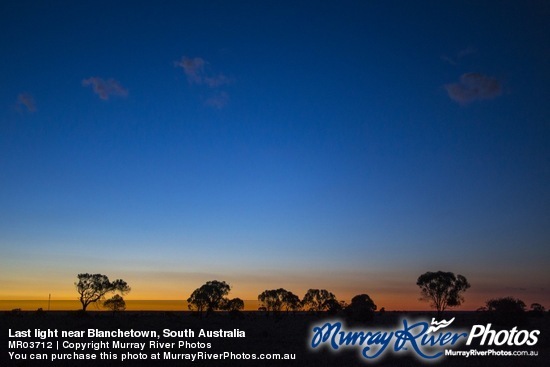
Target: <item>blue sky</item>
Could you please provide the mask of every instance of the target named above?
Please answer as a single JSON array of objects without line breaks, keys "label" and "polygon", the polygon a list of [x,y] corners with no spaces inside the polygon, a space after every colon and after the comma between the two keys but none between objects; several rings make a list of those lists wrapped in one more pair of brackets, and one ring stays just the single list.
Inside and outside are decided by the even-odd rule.
[{"label": "blue sky", "polygon": [[70,298],[78,272],[101,272],[127,280],[135,289],[129,297],[182,299],[207,280],[220,279],[232,283],[236,297],[252,298],[269,287],[284,287],[300,294],[309,288],[327,288],[343,299],[364,292],[393,306],[428,307],[417,302],[416,277],[426,271],[446,270],[465,275],[472,284],[469,308],[475,309],[492,296],[518,296],[528,302],[548,302],[550,219],[550,58],[549,5],[542,1],[485,3],[335,2],[146,2],[42,3],[13,1],[0,4],[0,43],[5,57],[0,58],[0,280],[8,285],[2,296],[30,298],[53,292]]}]

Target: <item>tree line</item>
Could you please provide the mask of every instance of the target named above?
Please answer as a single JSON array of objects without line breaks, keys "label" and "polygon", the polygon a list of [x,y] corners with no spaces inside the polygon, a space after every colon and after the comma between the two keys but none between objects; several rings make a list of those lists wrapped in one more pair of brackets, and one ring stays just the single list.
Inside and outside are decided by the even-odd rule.
[{"label": "tree line", "polygon": [[[349,304],[344,301],[338,301],[334,294],[325,289],[309,289],[301,299],[294,293],[283,288],[265,290],[257,296],[260,304],[259,311],[264,311],[267,315],[302,311],[336,313],[342,311],[354,319],[365,320],[370,319],[378,307],[367,293],[354,296]],[[446,309],[460,306],[464,301],[464,294],[471,286],[465,276],[448,272],[438,271],[436,272],[427,272],[419,276],[416,283],[420,290],[420,300],[429,302],[431,307],[435,309],[439,318]],[[111,282],[106,275],[82,273],[77,275],[78,280],[75,284],[82,307],[84,312],[90,304],[98,302],[115,312],[125,309],[126,305],[122,296],[130,292],[131,288],[122,278]],[[187,300],[189,310],[197,312],[201,317],[204,312],[207,316],[216,311],[228,311],[232,313],[238,313],[244,309],[244,301],[239,298],[227,298],[232,287],[224,281],[213,280],[207,282],[200,287],[194,290]],[[503,310],[503,313],[525,311],[526,306],[523,301],[509,297],[490,299],[479,311],[496,311]],[[541,313],[545,311],[544,306],[534,302],[531,306],[533,312]],[[115,293],[111,298],[106,299],[106,294]]]}]

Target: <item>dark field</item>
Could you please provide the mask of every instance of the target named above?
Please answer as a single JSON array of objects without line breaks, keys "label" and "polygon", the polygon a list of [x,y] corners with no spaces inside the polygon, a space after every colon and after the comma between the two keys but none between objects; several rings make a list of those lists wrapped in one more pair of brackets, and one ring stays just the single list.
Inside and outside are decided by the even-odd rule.
[{"label": "dark field", "polygon": [[[541,317],[527,317],[517,330],[541,330],[536,346],[465,346],[463,342],[452,348],[456,350],[485,349],[519,351],[523,350],[538,351],[538,357],[442,357],[429,364],[408,352],[400,352],[396,355],[387,350],[380,358],[367,360],[361,356],[359,347],[350,347],[331,352],[326,347],[310,350],[311,330],[315,325],[320,326],[329,320],[341,320],[346,329],[359,329],[367,331],[403,329],[402,318],[406,318],[409,322],[420,321],[431,321],[432,313],[410,313],[388,312],[376,315],[372,322],[349,324],[343,317],[302,313],[268,317],[259,312],[244,312],[240,315],[214,314],[207,318],[199,318],[188,312],[146,312],[126,311],[114,315],[108,312],[90,312],[86,313],[57,311],[53,312],[4,312],[0,314],[1,337],[0,342],[0,366],[109,366],[165,365],[169,366],[202,365],[271,366],[413,366],[430,364],[444,366],[550,366],[550,320],[548,312]],[[25,353],[63,353],[72,354],[73,350],[8,349],[9,340],[42,341],[37,338],[9,338],[9,329],[17,331],[40,329],[75,330],[97,329],[102,330],[153,330],[159,333],[161,342],[176,342],[180,341],[211,343],[211,349],[149,349],[149,341],[157,338],[114,338],[124,342],[146,342],[144,353],[148,355],[147,360],[132,360],[128,361],[100,359],[100,351],[88,350],[77,353],[95,353],[98,360],[78,361],[73,360],[57,361],[46,360],[38,361],[10,359],[8,352]],[[296,360],[202,360],[193,362],[189,360],[163,360],[164,351],[181,354],[198,352],[217,353],[226,352],[256,354],[267,353],[296,354]],[[483,313],[469,312],[447,312],[444,319],[457,318],[449,329],[469,331],[472,325],[488,323]],[[246,338],[215,338],[197,337],[200,329],[209,330],[245,330]],[[194,330],[194,338],[163,338],[162,333],[165,328],[175,331]],[[53,342],[67,340],[74,342],[106,341],[113,340],[108,338],[59,338],[44,339]],[[133,354],[141,353],[136,349],[109,349],[114,353],[123,354],[129,351]],[[512,329],[514,325],[502,326],[493,325],[494,330]],[[161,360],[153,361],[150,355],[159,352]]]}]

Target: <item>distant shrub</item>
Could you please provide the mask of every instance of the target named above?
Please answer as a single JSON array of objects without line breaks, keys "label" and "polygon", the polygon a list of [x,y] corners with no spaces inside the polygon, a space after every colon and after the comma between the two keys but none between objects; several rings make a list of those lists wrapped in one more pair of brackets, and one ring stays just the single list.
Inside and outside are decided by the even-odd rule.
[{"label": "distant shrub", "polygon": [[346,315],[350,321],[357,321],[362,322],[371,321],[374,317],[375,312],[377,307],[373,300],[366,294],[356,295],[356,296],[352,298],[351,303],[346,307],[345,311]]},{"label": "distant shrub", "polygon": [[526,320],[527,313],[525,312],[526,306],[522,300],[511,297],[504,297],[500,298],[492,299],[486,302],[486,307],[487,311],[485,315],[489,322],[502,325],[514,325],[523,324]]},{"label": "distant shrub", "polygon": [[522,300],[511,297],[504,297],[502,298],[492,299],[487,302],[487,310],[491,312],[498,312],[510,314],[521,313],[525,312],[526,306]]},{"label": "distant shrub", "polygon": [[238,298],[234,298],[232,299],[227,299],[223,300],[220,306],[220,309],[228,311],[239,311],[244,309],[244,302],[242,299]]},{"label": "distant shrub", "polygon": [[117,294],[105,301],[104,300],[103,307],[110,309],[114,312],[123,311],[126,309],[126,304],[124,300],[120,295]]}]

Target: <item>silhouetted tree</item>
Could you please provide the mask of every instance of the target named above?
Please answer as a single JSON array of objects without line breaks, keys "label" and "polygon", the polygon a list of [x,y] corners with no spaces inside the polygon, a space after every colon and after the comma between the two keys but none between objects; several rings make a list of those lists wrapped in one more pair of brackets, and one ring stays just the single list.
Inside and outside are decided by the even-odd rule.
[{"label": "silhouetted tree", "polygon": [[198,312],[199,315],[202,316],[202,313],[207,309],[208,305],[208,298],[205,292],[198,288],[191,295],[187,300],[188,304],[188,307],[190,310]]},{"label": "silhouetted tree", "polygon": [[227,311],[240,311],[244,309],[244,302],[242,299],[238,298],[233,298],[222,302],[220,309]]},{"label": "silhouetted tree", "polygon": [[336,298],[334,294],[324,289],[320,290],[318,289],[309,289],[304,296],[302,300],[302,305],[312,311],[317,311],[317,312],[330,310],[328,309],[334,306],[334,300],[337,304]]},{"label": "silhouetted tree", "polygon": [[445,272],[440,271],[436,272],[426,272],[419,277],[416,284],[420,287],[422,297],[419,299],[431,302],[431,306],[437,310],[438,319],[446,308],[459,306],[464,300],[462,295],[470,286],[467,280],[464,276],[460,275],[455,276],[453,272]]},{"label": "silhouetted tree", "polygon": [[513,313],[517,313],[524,312],[526,308],[525,304],[522,300],[511,297],[501,297],[503,298],[498,298],[487,301],[487,310],[491,312]]},{"label": "silhouetted tree", "polygon": [[113,292],[118,292],[123,295],[128,293],[131,289],[126,282],[121,279],[110,282],[108,276],[101,274],[93,274],[83,273],[77,275],[79,281],[74,283],[80,296],[79,299],[82,305],[82,311],[86,311],[88,305],[104,299],[106,294]]},{"label": "silhouetted tree", "polygon": [[300,298],[296,295],[290,291],[287,291],[283,298],[284,305],[285,309],[288,313],[290,311],[294,312],[298,311],[302,308],[302,304]]},{"label": "silhouetted tree", "polygon": [[270,312],[275,313],[279,313],[283,308],[287,311],[296,311],[300,309],[301,303],[299,297],[294,294],[293,293],[282,288],[278,288],[280,289],[266,290],[257,296],[261,304],[261,308],[263,307],[268,314]]},{"label": "silhouetted tree", "polygon": [[343,309],[343,303],[338,301],[335,297],[334,299],[331,299],[327,300],[326,305],[326,312],[329,314],[333,315],[339,312]]},{"label": "silhouetted tree", "polygon": [[501,298],[491,299],[486,302],[487,312],[489,321],[498,324],[505,325],[520,324],[526,321],[526,305],[522,300],[511,297],[503,297]]},{"label": "silhouetted tree", "polygon": [[112,297],[111,298],[104,301],[103,304],[104,307],[109,309],[113,311],[113,313],[117,312],[118,311],[124,311],[126,308],[126,304],[124,300],[120,295],[117,294]]},{"label": "silhouetted tree", "polygon": [[187,300],[189,309],[198,311],[201,316],[205,308],[207,317],[213,311],[221,309],[221,306],[228,300],[224,297],[230,292],[230,285],[229,285],[223,281],[212,280],[207,282],[199,288],[195,290]]},{"label": "silhouetted tree", "polygon": [[369,321],[373,319],[377,307],[373,300],[366,294],[361,294],[353,297],[350,304],[345,308],[345,313],[349,319],[356,321]]},{"label": "silhouetted tree", "polygon": [[262,293],[258,295],[258,299],[261,303],[261,307],[264,307],[268,315],[270,312],[275,313],[280,312],[283,305],[283,300],[286,290],[279,288],[280,289],[266,290],[262,292]]},{"label": "silhouetted tree", "polygon": [[228,299],[224,300],[220,306],[220,309],[223,310],[228,311],[229,316],[233,319],[238,319],[243,318],[243,316],[241,312],[244,308],[244,302],[242,299],[238,298],[234,298],[232,299]]}]

